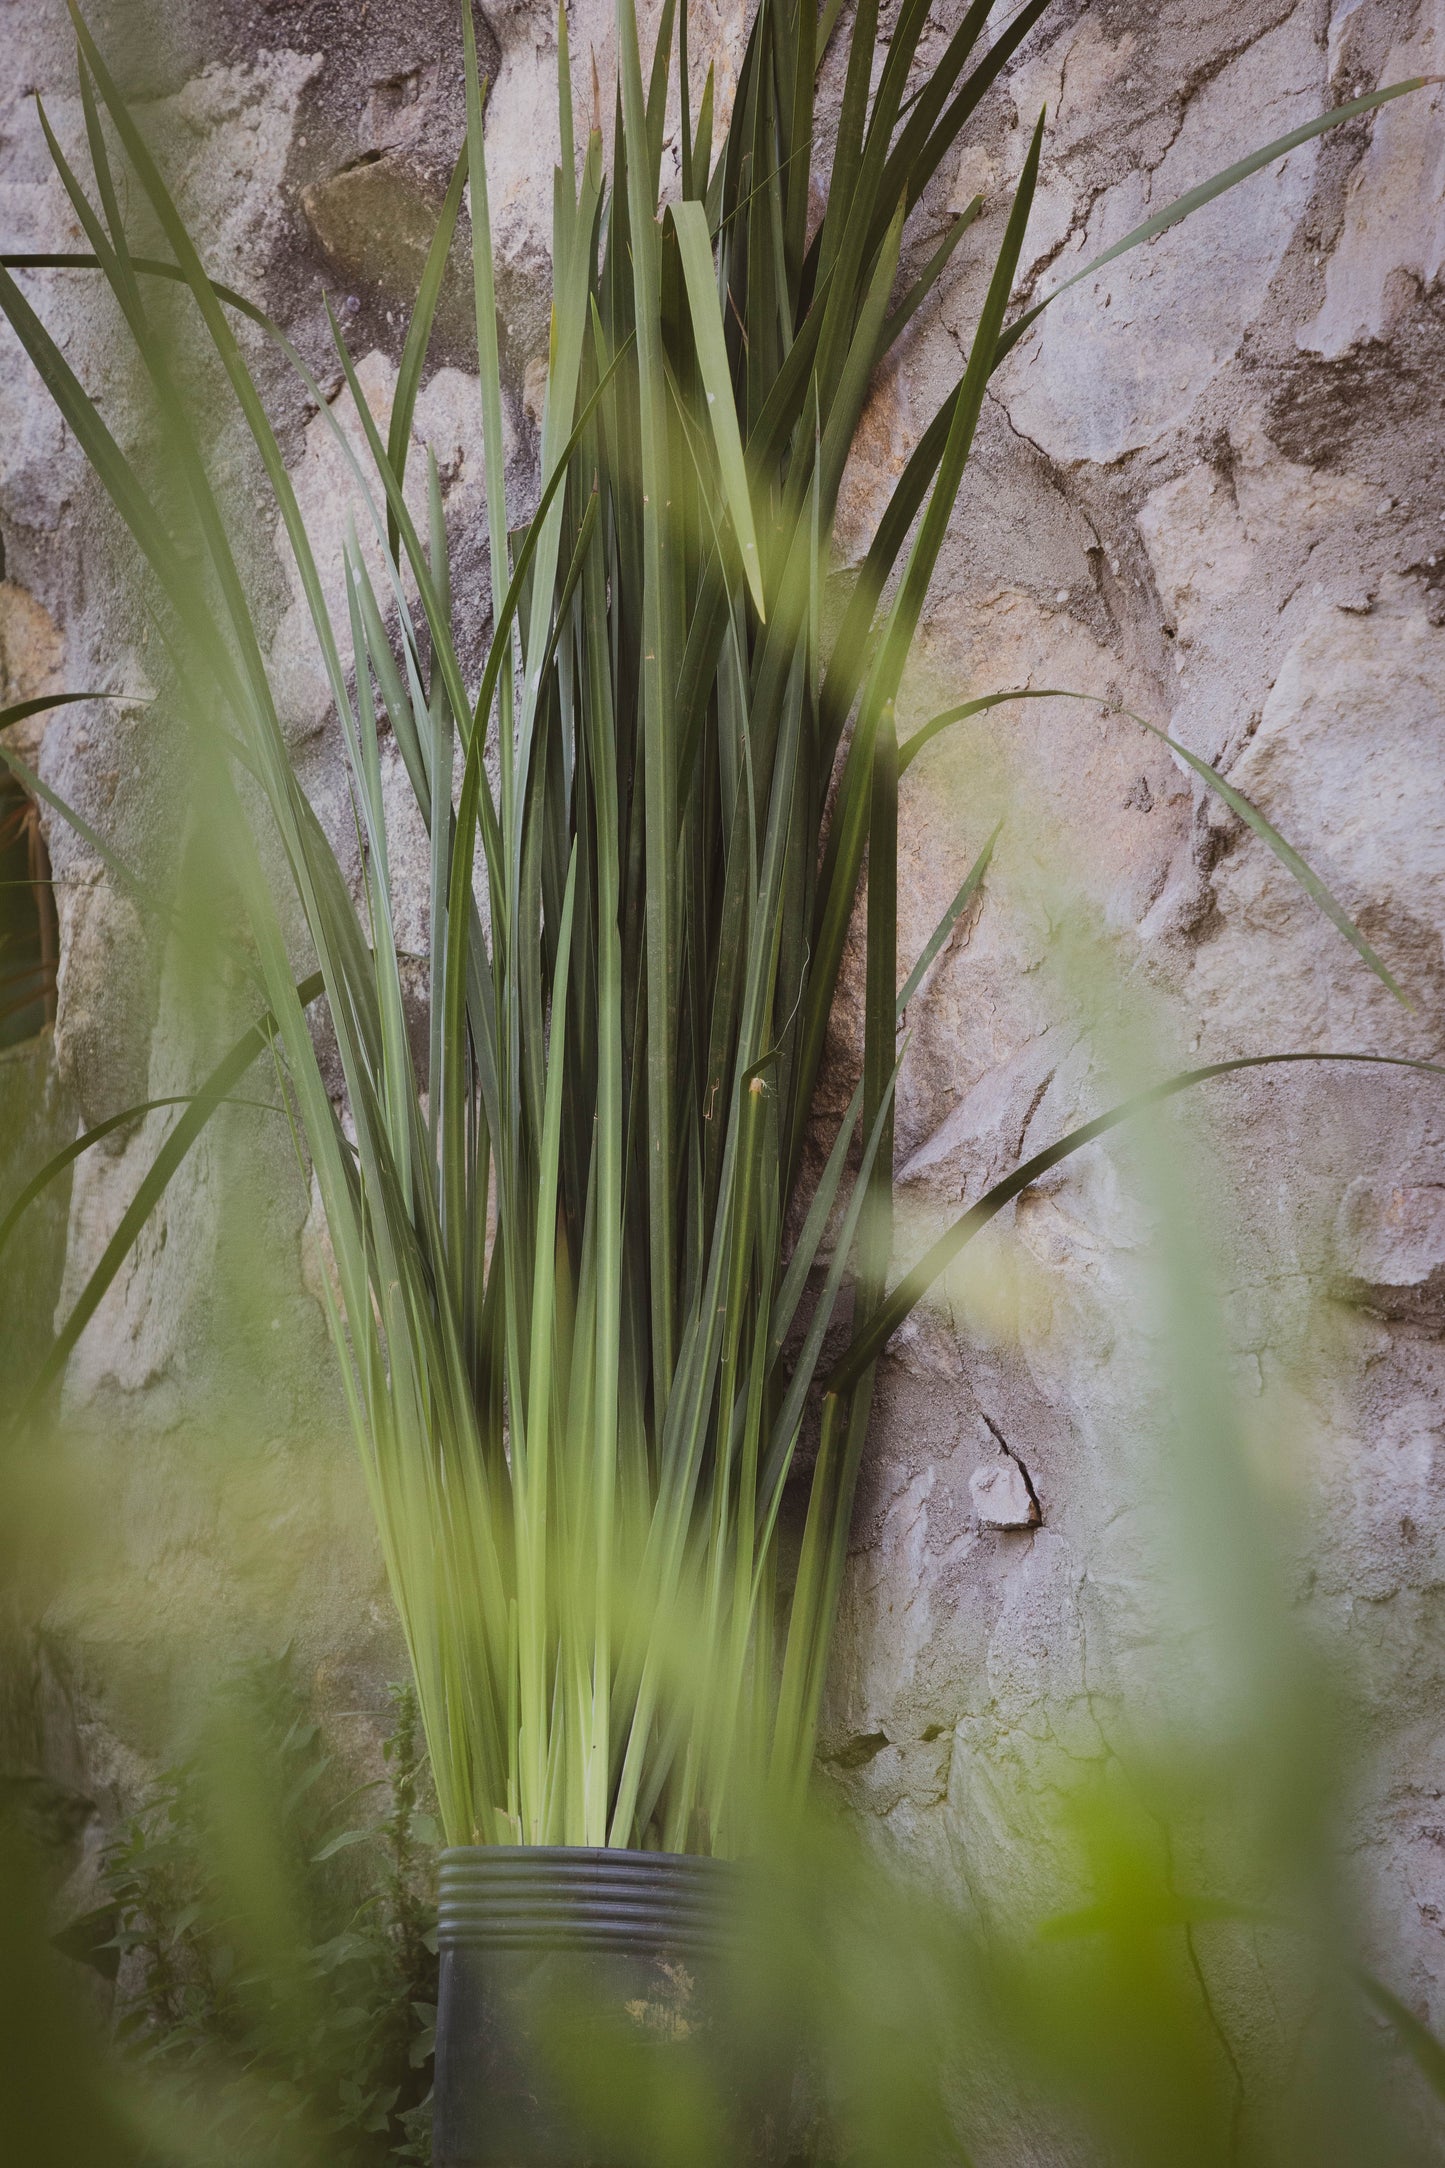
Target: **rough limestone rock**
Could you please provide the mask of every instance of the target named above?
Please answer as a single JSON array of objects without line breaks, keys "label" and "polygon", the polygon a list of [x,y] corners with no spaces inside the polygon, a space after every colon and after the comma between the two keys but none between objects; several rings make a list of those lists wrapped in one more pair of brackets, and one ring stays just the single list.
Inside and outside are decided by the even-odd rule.
[{"label": "rough limestone rock", "polygon": [[970,1493],[981,1527],[1001,1530],[1030,1528],[1038,1524],[1041,1516],[1022,1469],[1011,1459],[996,1465],[979,1467],[970,1479]]},{"label": "rough limestone rock", "polygon": [[[897,1118],[902,1262],[987,1183],[1139,1083],[1182,1065],[1287,1048],[1373,1049],[1439,1059],[1445,974],[1444,109],[1434,90],[1306,147],[1051,308],[994,380],[905,696],[904,729],[968,693],[1033,685],[1087,696],[1005,707],[938,740],[904,782],[899,951],[906,967],[995,828],[990,877],[911,1003]],[[1334,1640],[1357,1683],[1361,1766],[1349,1825],[1381,1973],[1436,2029],[1445,2028],[1445,1662],[1439,1630],[1445,1574],[1445,1116],[1435,1080],[1385,1072],[1278,1069],[1210,1087],[1212,1097],[1055,1168],[981,1238],[882,1364],[822,1758],[878,1841],[945,1870],[985,1912],[1009,1887],[1061,1756],[1076,1773],[1128,1750],[1119,1708],[1227,1737],[1231,1712],[1196,1666],[1201,1623],[1255,1650],[1275,1633],[1194,1570],[1206,1524],[1225,1559],[1252,1534],[1228,1521],[1178,1351],[1235,1392],[1243,1442],[1291,1528],[1298,1614]],[[326,1262],[287,1141],[234,1108],[191,1162],[75,1353],[66,1389],[86,1481],[112,1521],[111,1571],[56,1594],[49,1628],[74,1672],[30,1758],[107,1811],[161,1745],[163,1681],[195,1648],[289,1633],[357,1758],[399,1653],[349,1460],[318,1297]],[[1445,0],[1059,0],[989,96],[917,220],[915,271],[950,214],[981,193],[985,212],[874,388],[839,508],[839,564],[861,559],[896,477],[958,370],[1031,129],[1046,106],[1049,135],[1023,277],[1037,296],[1216,167],[1378,82],[1445,69]],[[209,251],[324,366],[323,288],[342,308],[374,414],[387,416],[419,241],[461,140],[461,84],[450,4],[392,10],[229,0],[131,48],[134,85]],[[117,565],[116,527],[8,334],[0,338],[0,657],[7,698],[59,681],[145,698],[148,625]],[[36,1137],[185,1085],[198,1072],[175,945],[151,974],[131,907],[85,845],[51,823],[65,950],[54,1049],[28,1057],[26,1119],[0,1180],[12,1188]],[[507,4],[483,11],[513,504],[528,502],[546,336],[555,38],[549,9]],[[44,775],[145,870],[178,845],[162,791],[166,726],[139,705],[64,710],[32,737]],[[13,58],[0,89],[0,218],[7,248],[76,245],[27,95],[38,87],[65,143],[82,127],[61,6],[12,9]],[[464,311],[444,308],[416,436],[435,445],[478,641],[488,618],[483,474]],[[326,692],[261,500],[251,554],[286,718],[322,819],[345,831]],[[153,1115],[92,1158],[34,1237],[34,1281],[66,1304],[111,1232],[165,1124]],[[277,367],[267,381],[330,585],[354,502],[332,424],[355,431],[333,371],[323,414]],[[1128,710],[1219,767],[1303,853],[1397,974],[1414,1006],[1399,1005],[1258,840]],[[143,425],[95,285],[55,271],[27,285],[127,443]],[[569,17],[578,97],[611,126],[612,26],[606,0],[576,0]],[[746,15],[734,0],[694,8],[691,51],[729,104]],[[824,1097],[847,1103],[862,984],[849,957]],[[1221,2007],[1246,2008],[1253,1985],[1219,1958]],[[427,933],[419,900],[404,935],[421,986]],[[819,127],[830,132],[841,82],[828,60]],[[1267,2067],[1273,2035],[1257,2020],[1244,2062]],[[942,0],[924,61],[962,11]]]}]

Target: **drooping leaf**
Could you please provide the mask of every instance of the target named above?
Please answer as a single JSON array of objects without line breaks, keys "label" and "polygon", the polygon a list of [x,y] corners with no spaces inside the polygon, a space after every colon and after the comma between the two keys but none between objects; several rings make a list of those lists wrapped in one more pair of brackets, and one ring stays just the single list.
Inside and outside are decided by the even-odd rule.
[{"label": "drooping leaf", "polygon": [[686,280],[697,357],[717,453],[722,487],[752,597],[761,621],[767,616],[751,500],[718,303],[705,213],[697,201],[674,204],[671,212]]},{"label": "drooping leaf", "polygon": [[1235,1058],[1182,1073],[1144,1091],[1076,1129],[1027,1160],[988,1191],[927,1252],[894,1289],[865,1331],[853,1342],[828,1377],[827,1391],[845,1394],[881,1352],[898,1327],[969,1242],[1015,1198],[1063,1160],[1140,1113],[1202,1083],[1247,1070],[1302,1063],[1358,1064],[1415,1071],[1445,1077],[1445,1066],[1415,1059],[1354,1052],[1303,1051]]}]

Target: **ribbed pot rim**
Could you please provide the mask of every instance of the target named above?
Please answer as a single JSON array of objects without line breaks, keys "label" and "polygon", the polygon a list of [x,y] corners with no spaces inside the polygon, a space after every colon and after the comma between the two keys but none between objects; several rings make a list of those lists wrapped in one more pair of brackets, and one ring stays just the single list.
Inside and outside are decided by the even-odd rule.
[{"label": "ribbed pot rim", "polygon": [[582,1847],[520,1846],[446,1847],[440,1854],[438,1922],[440,1947],[613,1949],[619,1951],[708,1951],[725,1940],[735,1915],[737,1867],[733,1862],[697,1855]]}]

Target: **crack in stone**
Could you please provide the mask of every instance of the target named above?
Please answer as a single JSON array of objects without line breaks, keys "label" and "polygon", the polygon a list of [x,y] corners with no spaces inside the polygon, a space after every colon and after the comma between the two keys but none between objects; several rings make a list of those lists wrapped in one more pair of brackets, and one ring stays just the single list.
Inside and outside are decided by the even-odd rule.
[{"label": "crack in stone", "polygon": [[1020,1124],[1013,1146],[1013,1156],[1016,1161],[1022,1156],[1024,1143],[1033,1120],[1043,1099],[1054,1080],[1056,1069],[1052,1065],[1035,1088]]},{"label": "crack in stone", "polygon": [[1011,1447],[997,1423],[980,1407],[980,1416],[994,1439],[1001,1453],[1015,1465],[1022,1477],[1038,1526],[1043,1524],[1042,1507],[1028,1467],[1019,1453]]},{"label": "crack in stone", "polygon": [[[1246,2099],[1244,2074],[1229,2033],[1216,2007],[1195,1939],[1194,1922],[1185,1920],[1184,1937],[1189,1964],[1197,1985],[1207,2020],[1231,2073],[1232,2101],[1230,2119],[1228,2160],[1232,2163],[1239,2159]],[[1164,1852],[1167,1886],[1172,1896],[1181,1896],[1177,1882],[1172,1836],[1168,1822],[1150,1814],[1159,1829]]]},{"label": "crack in stone", "polygon": [[[1262,32],[1252,30],[1217,53],[1208,54],[1175,88],[1163,92],[1145,117],[1151,120],[1173,111],[1174,119],[1168,137],[1157,155],[1095,183],[1083,183],[1071,209],[1067,230],[1033,269],[1027,286],[1030,303],[1038,297],[1038,288],[1077,237],[1087,240],[1089,223],[1099,202],[1135,174],[1146,175],[1151,186],[1182,134],[1193,102],[1252,48],[1259,36],[1278,28],[1287,19],[1288,8]],[[1106,143],[1113,127],[1107,126],[1075,139],[1049,168],[1071,185],[1070,167],[1092,154],[1107,157]],[[1061,108],[1072,48],[1062,60],[1060,74]]]}]

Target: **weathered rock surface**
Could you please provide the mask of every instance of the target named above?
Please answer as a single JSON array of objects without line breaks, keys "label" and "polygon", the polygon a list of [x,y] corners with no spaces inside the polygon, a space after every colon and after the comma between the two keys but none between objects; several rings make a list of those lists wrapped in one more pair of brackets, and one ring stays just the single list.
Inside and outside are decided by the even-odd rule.
[{"label": "weathered rock surface", "polygon": [[1022,1468],[1012,1459],[1001,1463],[976,1469],[970,1480],[970,1493],[981,1527],[1002,1530],[1026,1529],[1037,1525],[1042,1516]]},{"label": "weathered rock surface", "polygon": [[[1050,309],[994,382],[906,697],[913,720],[969,693],[1032,684],[1089,696],[1003,708],[940,741],[906,778],[899,945],[908,964],[1000,821],[989,883],[918,990],[898,1107],[902,1255],[1024,1155],[1165,1069],[1257,1051],[1333,1047],[1440,1058],[1445,965],[1445,440],[1440,431],[1445,112],[1432,91],[1302,150]],[[945,1867],[986,1907],[1009,1882],[1025,1815],[1059,1763],[1101,1766],[1127,1746],[1118,1713],[1194,1707],[1201,1739],[1229,1735],[1231,1712],[1192,1671],[1191,1636],[1251,1543],[1197,1437],[1200,1373],[1236,1388],[1248,1453],[1294,1516],[1300,1606],[1356,1669],[1370,1757],[1351,1825],[1384,1973],[1437,2028],[1445,2027],[1445,1667],[1439,1635],[1445,1517],[1445,1123],[1436,1080],[1384,1072],[1282,1069],[1216,1085],[1136,1143],[1120,1140],[1061,1165],[995,1225],[883,1365],[823,1758],[880,1838]],[[116,1577],[61,1623],[83,1653],[89,1747],[104,1785],[155,1744],[150,1695],[180,1641],[240,1631],[249,1567],[339,1706],[376,1706],[379,1670],[399,1661],[346,1463],[318,1306],[299,1263],[308,1201],[282,1139],[258,1137],[240,1109],[186,1173],[81,1345],[67,1387],[120,1530]],[[1445,68],[1443,0],[1065,0],[1006,73],[924,207],[937,221],[981,191],[987,211],[874,391],[839,513],[839,556],[861,556],[898,471],[956,374],[1031,126],[1046,103],[1051,129],[1025,269],[1038,294],[1221,164],[1374,83]],[[210,49],[194,42],[148,90],[193,211],[234,282],[266,295],[314,361],[325,352],[317,280],[355,300],[351,337],[377,417],[388,410],[404,321],[383,266],[359,249],[378,200],[436,201],[462,132],[450,12],[233,5]],[[145,622],[107,575],[114,538],[77,453],[5,334],[0,340],[0,654],[9,683],[66,681],[144,694]],[[88,1117],[185,1085],[186,1057],[163,1045],[177,962],[144,990],[129,904],[56,827],[66,949],[55,1071]],[[529,481],[538,354],[545,349],[555,53],[547,10],[490,10],[492,183],[518,502]],[[39,86],[67,141],[80,124],[61,8],[15,14],[19,49],[0,96],[0,214],[8,247],[75,245],[24,91]],[[138,709],[65,711],[43,734],[45,775],[140,858],[165,858]],[[420,406],[485,617],[484,478],[463,332],[447,332]],[[1304,854],[1399,977],[1415,1006],[1402,1009],[1257,840],[1125,708],[1218,766]],[[284,710],[327,818],[341,817],[322,683],[267,529],[258,539]],[[337,581],[348,485],[327,417],[279,389],[287,456]],[[79,1285],[154,1147],[150,1128],[95,1157],[73,1188],[64,1284]],[[241,1382],[254,1433],[242,1462],[181,1483],[213,1408],[218,1321],[259,1255],[273,1299],[225,1324],[219,1393]],[[81,375],[105,370],[110,328],[91,288],[52,272],[30,285]],[[1223,1314],[1194,1347],[1188,1262],[1159,1266],[1198,1230],[1224,1282]],[[585,0],[571,10],[575,78],[587,103],[593,47],[610,127],[610,10]],[[743,15],[723,0],[693,12],[694,58],[720,45],[725,103]],[[317,1381],[299,1410],[278,1387],[272,1324]],[[1250,1660],[1273,1631],[1238,1604],[1225,1622]],[[162,1594],[142,1619],[116,1593],[149,1578]],[[134,425],[122,380],[102,386],[121,430]],[[61,1232],[38,1235],[53,1286]]]}]

